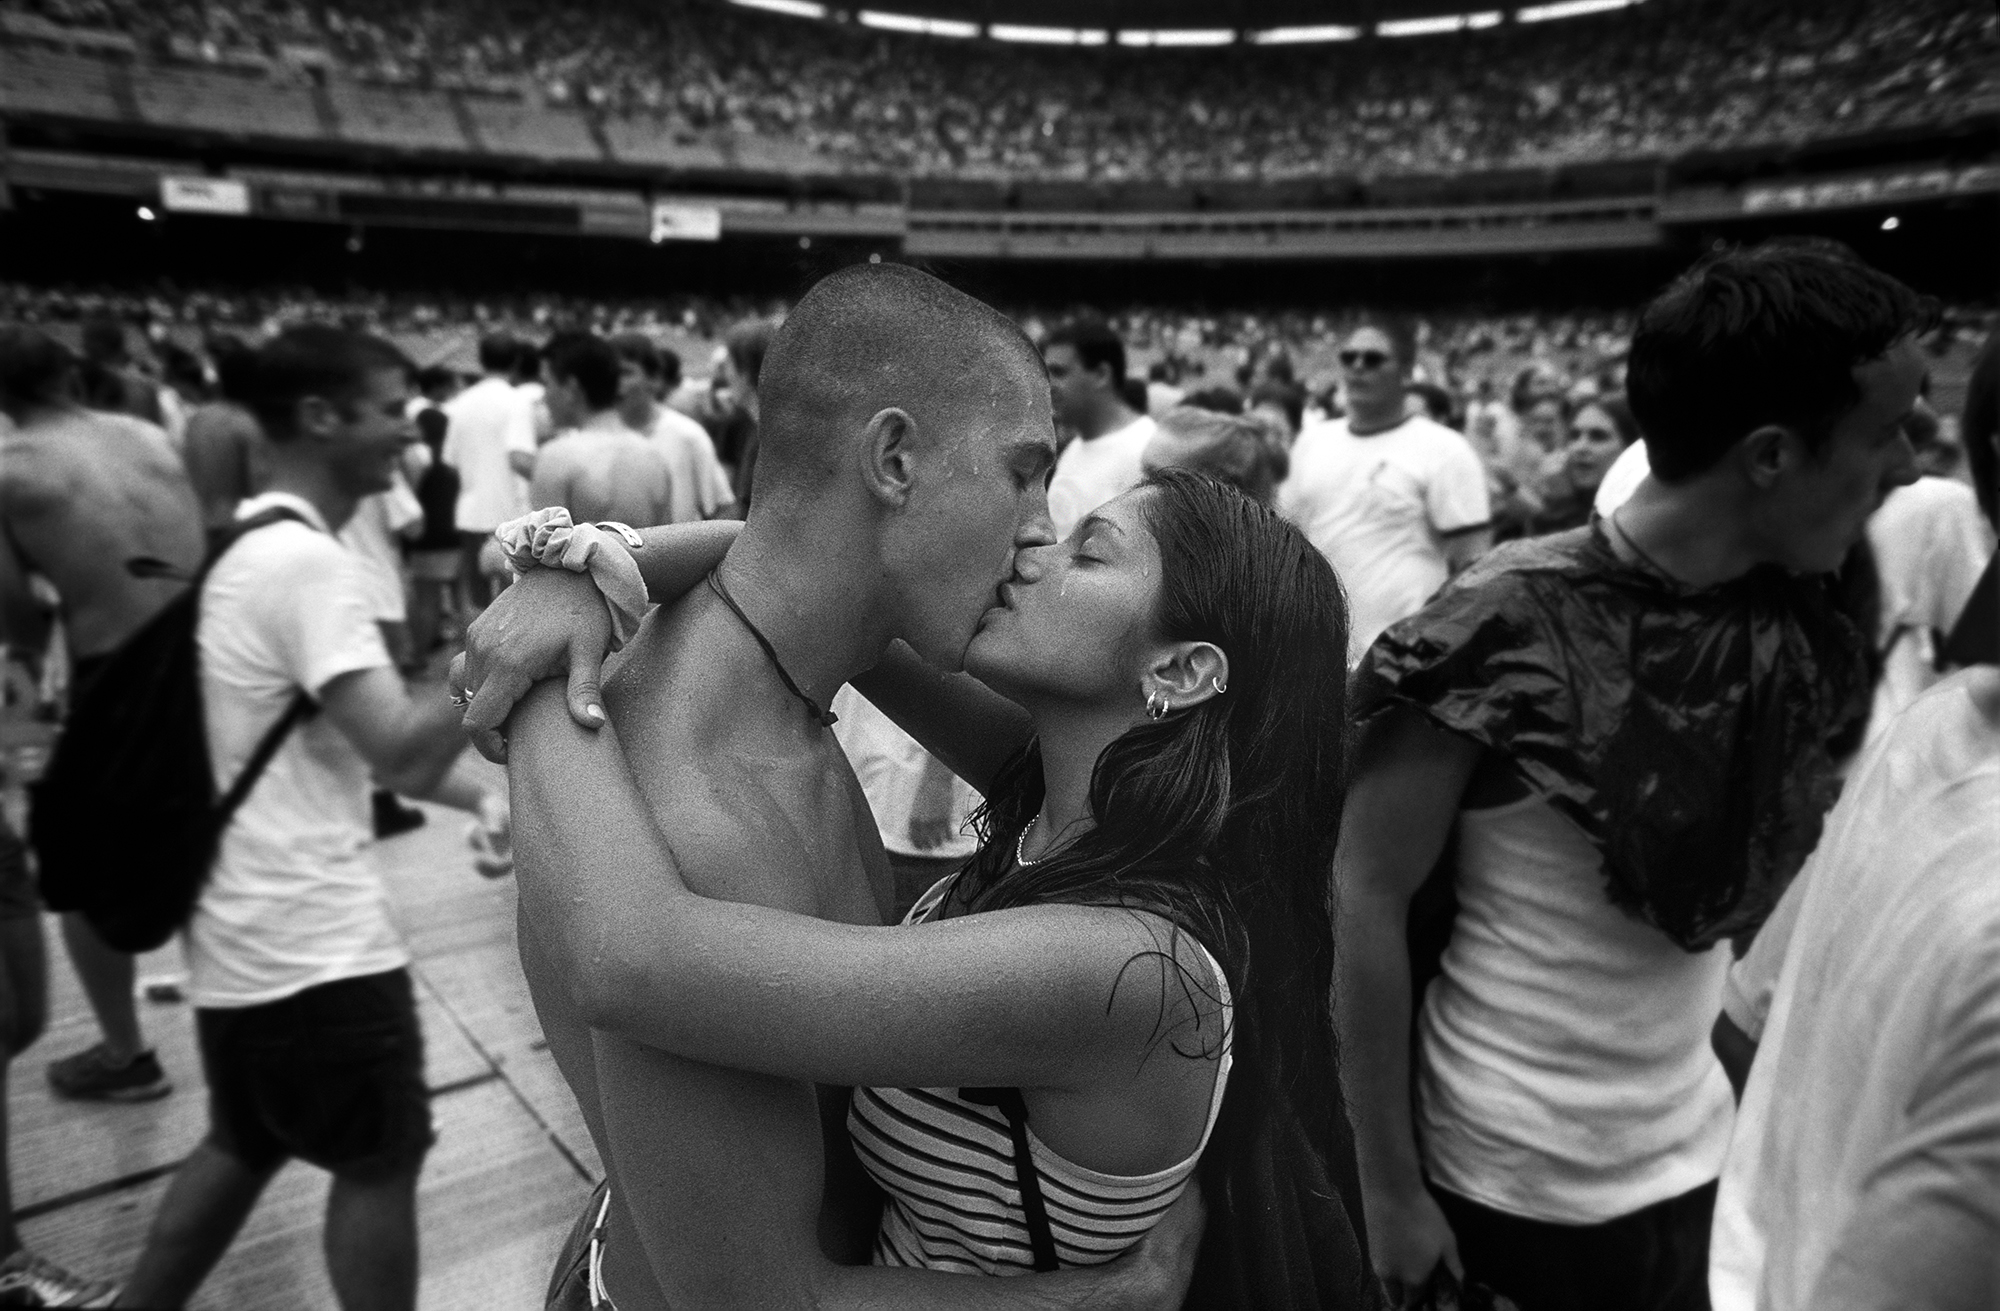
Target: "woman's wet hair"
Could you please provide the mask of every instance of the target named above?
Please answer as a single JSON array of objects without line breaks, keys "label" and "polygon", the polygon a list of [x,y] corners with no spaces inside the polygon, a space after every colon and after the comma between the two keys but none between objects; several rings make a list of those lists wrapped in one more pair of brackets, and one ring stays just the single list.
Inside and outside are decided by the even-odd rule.
[{"label": "woman's wet hair", "polygon": [[[964,874],[969,903],[975,911],[1033,904],[1113,905],[1149,910],[1197,938],[1222,964],[1235,1001],[1235,1071],[1202,1169],[1226,1172],[1267,1117],[1280,1109],[1312,1123],[1338,1102],[1330,997],[1333,949],[1328,875],[1338,837],[1344,782],[1347,606],[1333,569],[1296,527],[1234,488],[1189,470],[1158,470],[1142,484],[1141,517],[1158,545],[1162,568],[1154,625],[1158,639],[1212,642],[1229,657],[1228,689],[1198,705],[1134,727],[1106,748],[1096,763],[1089,795],[1093,827],[1033,866],[1013,862],[1016,839],[1042,806],[1044,783],[1038,745],[1004,768],[978,818],[983,845]],[[1216,1052],[1219,1034],[1180,1031],[1163,1036],[1183,1051]],[[1182,969],[1166,971],[1167,986],[1206,989],[1206,983]],[[1219,1173],[1204,1188],[1213,1213],[1227,1190]]]}]

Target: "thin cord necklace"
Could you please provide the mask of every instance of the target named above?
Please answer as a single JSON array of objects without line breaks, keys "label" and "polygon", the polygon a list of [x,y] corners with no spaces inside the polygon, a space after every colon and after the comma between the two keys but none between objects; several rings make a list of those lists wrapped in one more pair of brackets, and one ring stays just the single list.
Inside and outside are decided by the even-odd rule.
[{"label": "thin cord necklace", "polygon": [[706,576],[710,587],[743,624],[758,643],[783,684],[791,694],[804,704],[810,715],[820,726],[829,728],[837,722],[838,716],[829,710],[823,710],[818,703],[804,692],[786,670],[773,645],[728,591],[720,578],[718,569]]},{"label": "thin cord necklace", "polygon": [[1649,555],[1638,543],[1620,519],[1619,512],[1614,511],[1607,521],[1617,530],[1620,537],[1641,561],[1662,577],[1674,581],[1678,581],[1673,574],[1668,571]]}]

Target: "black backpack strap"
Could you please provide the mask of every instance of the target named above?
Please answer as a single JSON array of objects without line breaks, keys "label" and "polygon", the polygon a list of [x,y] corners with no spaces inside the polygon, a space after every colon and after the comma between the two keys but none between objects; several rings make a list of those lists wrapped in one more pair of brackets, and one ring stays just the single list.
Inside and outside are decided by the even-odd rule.
[{"label": "black backpack strap", "polygon": [[1012,1087],[999,1088],[962,1088],[959,1095],[968,1103],[996,1106],[1008,1120],[1012,1140],[1017,1179],[1036,1272],[1053,1272],[1060,1268],[1037,1168],[1033,1163],[1027,1131],[1027,1110],[1020,1089]]}]

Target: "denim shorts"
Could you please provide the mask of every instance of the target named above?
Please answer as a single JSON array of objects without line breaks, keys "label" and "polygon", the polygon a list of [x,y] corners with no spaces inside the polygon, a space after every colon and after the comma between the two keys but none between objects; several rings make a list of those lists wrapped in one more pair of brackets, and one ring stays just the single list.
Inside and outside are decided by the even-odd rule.
[{"label": "denim shorts", "polygon": [[210,1091],[211,1142],[256,1172],[267,1171],[293,1156],[342,1177],[368,1183],[419,1167],[434,1139],[424,1069],[422,1038],[409,973],[401,968],[381,974],[333,981],[273,1002],[242,1008],[201,1008],[195,1013],[203,1067]]}]

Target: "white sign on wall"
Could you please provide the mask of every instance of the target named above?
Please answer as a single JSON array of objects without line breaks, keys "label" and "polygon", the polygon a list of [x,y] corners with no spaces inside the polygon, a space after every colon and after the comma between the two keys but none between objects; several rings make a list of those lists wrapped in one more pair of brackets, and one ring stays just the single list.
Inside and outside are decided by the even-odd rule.
[{"label": "white sign on wall", "polygon": [[250,193],[247,184],[234,180],[200,177],[180,177],[169,176],[161,178],[161,197],[164,208],[169,211],[227,215],[247,215],[251,213]]},{"label": "white sign on wall", "polygon": [[651,240],[656,243],[672,240],[717,241],[721,234],[721,211],[714,207],[660,201],[652,205]]}]

